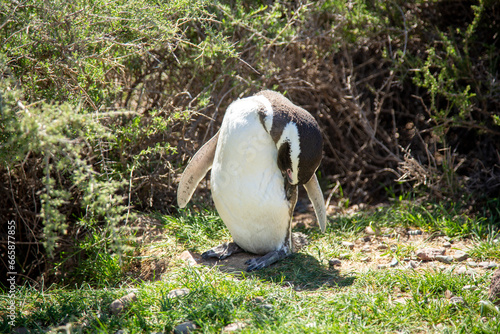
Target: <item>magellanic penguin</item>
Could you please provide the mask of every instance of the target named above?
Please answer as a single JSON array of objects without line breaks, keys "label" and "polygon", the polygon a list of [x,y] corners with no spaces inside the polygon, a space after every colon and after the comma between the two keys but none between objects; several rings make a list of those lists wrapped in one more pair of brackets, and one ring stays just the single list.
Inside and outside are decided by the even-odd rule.
[{"label": "magellanic penguin", "polygon": [[249,271],[265,267],[290,255],[294,249],[291,228],[293,212],[297,199],[297,185],[303,184],[312,203],[322,232],[326,229],[326,210],[323,196],[315,173],[321,161],[323,141],[319,126],[310,113],[294,104],[280,93],[267,90],[253,96],[236,100],[228,108],[219,131],[193,157],[181,177],[178,189],[178,204],[182,209],[188,203],[196,187],[207,172],[211,169],[211,190],[216,209],[233,237],[234,242],[222,244],[202,254],[205,259],[211,257],[222,259],[242,250],[264,256],[247,261]]}]

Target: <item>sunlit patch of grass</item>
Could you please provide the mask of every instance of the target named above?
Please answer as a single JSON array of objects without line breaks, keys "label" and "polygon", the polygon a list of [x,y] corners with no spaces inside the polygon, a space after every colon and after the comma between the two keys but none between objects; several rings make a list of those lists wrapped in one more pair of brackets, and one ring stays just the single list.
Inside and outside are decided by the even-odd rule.
[{"label": "sunlit patch of grass", "polygon": [[199,212],[195,212],[187,209],[182,211],[180,217],[164,216],[160,218],[164,223],[167,230],[174,235],[178,242],[182,244],[188,249],[196,251],[205,251],[219,244],[223,241],[231,240],[231,237],[221,218],[213,211],[204,209]]},{"label": "sunlit patch of grass", "polygon": [[[199,332],[220,333],[223,327],[231,323],[240,322],[246,326],[243,331],[272,333],[323,332],[473,332],[493,333],[500,325],[500,317],[484,309],[491,272],[477,271],[475,275],[459,275],[450,270],[399,267],[373,270],[373,264],[360,262],[363,256],[402,259],[414,256],[416,244],[401,237],[388,238],[387,249],[366,254],[359,250],[366,243],[358,241],[365,234],[364,229],[371,224],[383,228],[395,229],[401,226],[434,231],[440,222],[448,221],[454,212],[447,212],[445,219],[440,220],[441,211],[433,212],[431,208],[403,203],[356,213],[348,217],[331,218],[326,233],[322,234],[315,228],[298,230],[309,235],[310,244],[297,253],[263,270],[228,274],[215,267],[181,265],[179,261],[170,261],[167,269],[157,281],[134,283],[137,298],[122,314],[114,315],[108,311],[111,301],[130,292],[131,284],[117,288],[95,289],[86,284],[69,290],[55,287],[42,292],[25,286],[19,290],[18,299],[22,301],[22,310],[17,311],[17,325],[36,331],[48,331],[71,325],[74,331],[85,333],[102,332],[115,332],[120,329],[130,332],[171,332],[179,323],[192,320],[199,328]],[[171,257],[185,248],[200,252],[231,238],[221,219],[212,211],[202,210],[198,212],[185,210],[178,216],[160,216],[164,229],[164,240],[146,246],[154,255]],[[469,252],[474,259],[494,259],[499,257],[496,229],[490,227],[488,236],[470,234],[465,236],[477,240]],[[346,261],[350,265],[330,268],[327,260],[348,253]],[[168,291],[188,287],[189,294],[176,298],[168,297]],[[446,290],[463,299],[464,303],[452,303],[446,296]],[[0,326],[1,332],[9,332],[7,318],[3,317]],[[345,240],[356,244],[354,251],[341,244]],[[475,285],[475,289],[463,289],[467,285]],[[159,253],[162,248],[174,248]],[[379,242],[369,243],[374,248]],[[471,218],[470,224],[479,221]]]}]

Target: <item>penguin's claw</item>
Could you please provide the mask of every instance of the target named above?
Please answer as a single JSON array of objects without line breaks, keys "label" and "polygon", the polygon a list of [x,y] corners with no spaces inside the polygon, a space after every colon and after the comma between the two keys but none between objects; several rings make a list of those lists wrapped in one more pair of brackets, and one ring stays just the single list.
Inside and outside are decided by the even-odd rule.
[{"label": "penguin's claw", "polygon": [[267,267],[276,262],[288,257],[291,253],[285,249],[281,249],[274,251],[270,252],[263,256],[259,258],[254,258],[250,259],[245,262],[248,266],[246,270],[249,272],[254,270],[258,270]]},{"label": "penguin's claw", "polygon": [[201,255],[203,259],[215,258],[219,260],[222,260],[232,255],[243,251],[236,243],[232,242],[226,242],[211,249],[205,252]]}]

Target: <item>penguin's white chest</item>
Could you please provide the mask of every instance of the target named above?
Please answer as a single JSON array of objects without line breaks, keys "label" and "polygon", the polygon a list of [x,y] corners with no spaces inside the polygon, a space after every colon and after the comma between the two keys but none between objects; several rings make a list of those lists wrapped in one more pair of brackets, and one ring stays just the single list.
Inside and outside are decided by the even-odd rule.
[{"label": "penguin's white chest", "polygon": [[280,171],[277,166],[277,152],[276,145],[259,120],[258,110],[261,106],[255,99],[243,99],[235,102],[228,108],[221,127],[211,174],[212,195],[218,212],[231,233],[234,240],[238,245],[247,251],[258,254],[265,254],[271,251],[279,249],[284,243],[289,232],[290,214],[290,204],[286,198],[284,187],[284,180]]}]

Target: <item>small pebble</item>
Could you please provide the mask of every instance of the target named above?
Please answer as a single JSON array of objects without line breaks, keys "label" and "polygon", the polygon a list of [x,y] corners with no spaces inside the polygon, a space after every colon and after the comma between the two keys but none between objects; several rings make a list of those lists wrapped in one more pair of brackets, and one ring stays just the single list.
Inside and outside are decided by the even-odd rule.
[{"label": "small pebble", "polygon": [[110,304],[110,311],[115,315],[116,315],[122,312],[132,301],[136,301],[137,299],[135,293],[130,293],[126,295],[118,299],[117,299]]},{"label": "small pebble", "polygon": [[488,261],[482,261],[484,262],[480,262],[478,265],[478,266],[486,269],[490,264],[490,262]]},{"label": "small pebble", "polygon": [[350,249],[350,250],[354,249],[354,245],[355,247],[354,243],[349,242],[347,241],[343,241],[342,244],[345,248],[346,247]]},{"label": "small pebble", "polygon": [[422,231],[420,230],[408,230],[407,233],[409,235],[422,235]]},{"label": "small pebble", "polygon": [[441,255],[437,255],[436,254],[435,259],[443,263],[449,264],[452,263],[453,259],[453,257],[449,256]]},{"label": "small pebble", "polygon": [[456,270],[456,274],[461,275],[466,275],[473,276],[471,275],[475,274],[474,270],[466,268],[465,266],[461,266]]},{"label": "small pebble", "polygon": [[370,236],[366,236],[360,239],[361,242],[366,242],[364,243],[369,242],[371,241],[371,237]]},{"label": "small pebble", "polygon": [[187,265],[192,266],[196,265],[197,264],[197,260],[195,259],[193,255],[190,251],[186,250],[179,255],[179,259],[185,262]]},{"label": "small pebble", "polygon": [[377,246],[376,249],[379,250],[383,250],[388,249],[388,246],[384,244],[381,244]]},{"label": "small pebble", "polygon": [[265,303],[267,304],[262,304],[262,305],[261,307],[265,309],[269,310],[273,309],[273,305],[271,304],[269,304]]},{"label": "small pebble", "polygon": [[412,268],[417,268],[419,265],[420,264],[416,261],[410,260],[408,266]]},{"label": "small pebble", "polygon": [[452,292],[450,290],[446,290],[444,294],[445,296],[445,298],[449,299],[454,296]]},{"label": "small pebble", "polygon": [[469,261],[468,263],[467,261],[467,265],[470,267],[477,267],[478,265],[477,263],[473,261]]},{"label": "small pebble", "polygon": [[437,255],[444,255],[445,253],[445,249],[428,248],[424,248],[416,251],[416,256],[420,258],[421,260],[425,261],[434,260]]},{"label": "small pebble", "polygon": [[398,298],[394,300],[394,303],[405,304],[407,303],[408,298],[406,297],[400,297],[402,298]]},{"label": "small pebble", "polygon": [[465,302],[463,298],[461,297],[455,296],[450,298],[450,302],[454,304],[464,304]]},{"label": "small pebble", "polygon": [[443,245],[443,247],[448,248],[452,247],[451,246],[451,243],[449,242],[444,242]]},{"label": "small pebble", "polygon": [[376,266],[378,267],[376,268],[380,269],[384,269],[389,267],[389,264],[380,264]]},{"label": "small pebble", "polygon": [[476,290],[479,288],[475,285],[466,285],[461,289],[465,291],[471,290],[474,291],[472,290]]},{"label": "small pebble", "polygon": [[335,259],[330,259],[329,261],[329,265],[330,267],[339,266],[341,265],[341,261],[339,259],[333,258]]},{"label": "small pebble", "polygon": [[362,262],[369,262],[371,260],[370,257],[364,257],[359,260]]},{"label": "small pebble", "polygon": [[365,229],[365,233],[371,235],[379,235],[380,233],[379,229],[375,228],[375,229],[371,226],[367,226]]},{"label": "small pebble", "polygon": [[453,256],[453,257],[456,261],[460,262],[464,261],[469,258],[469,254],[465,252],[459,250],[458,252],[457,250]]},{"label": "small pebble", "polygon": [[185,334],[190,333],[197,329],[198,328],[196,324],[195,323],[191,321],[187,321],[176,326],[173,331],[176,334]]},{"label": "small pebble", "polygon": [[399,263],[397,259],[395,258],[393,258],[389,265],[391,266],[389,267],[394,267],[398,266]]},{"label": "small pebble", "polygon": [[371,252],[371,247],[369,246],[365,246],[360,250],[365,253]]},{"label": "small pebble", "polygon": [[339,255],[339,259],[341,260],[348,259],[350,257],[350,253],[343,253]]},{"label": "small pebble", "polygon": [[494,269],[498,268],[499,265],[498,264],[494,262],[490,262],[487,268],[485,269]]},{"label": "small pebble", "polygon": [[236,323],[232,323],[224,327],[222,331],[225,332],[230,332],[237,331],[242,329],[247,325],[241,322],[234,322]]},{"label": "small pebble", "polygon": [[190,290],[186,288],[181,288],[183,289],[176,289],[171,291],[167,294],[167,298],[172,298],[181,297],[186,295],[189,294]]}]

